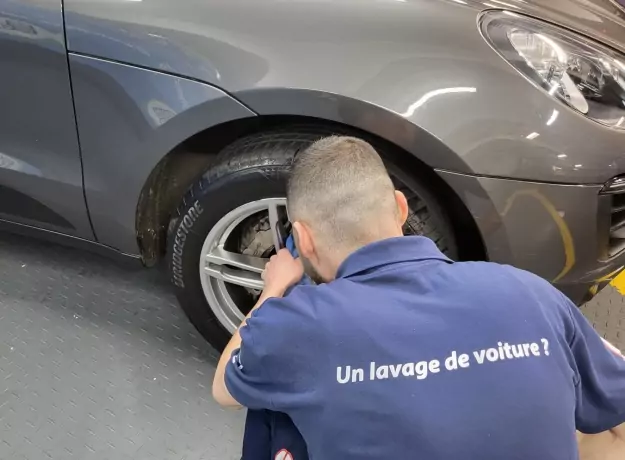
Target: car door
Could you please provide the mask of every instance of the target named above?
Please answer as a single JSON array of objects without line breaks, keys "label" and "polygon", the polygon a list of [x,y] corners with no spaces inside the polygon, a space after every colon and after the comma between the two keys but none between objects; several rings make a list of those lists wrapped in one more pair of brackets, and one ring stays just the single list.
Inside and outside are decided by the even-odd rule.
[{"label": "car door", "polygon": [[62,9],[60,0],[0,0],[0,223],[8,221],[88,239],[93,239],[83,192],[81,161],[72,100],[71,85],[66,52]]}]

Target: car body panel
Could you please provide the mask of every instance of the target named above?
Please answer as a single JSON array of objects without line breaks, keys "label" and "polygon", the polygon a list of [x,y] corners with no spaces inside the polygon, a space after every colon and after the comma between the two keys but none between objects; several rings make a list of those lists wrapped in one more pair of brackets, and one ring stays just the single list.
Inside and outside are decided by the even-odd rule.
[{"label": "car body panel", "polygon": [[43,228],[87,239],[94,239],[84,199],[79,147],[72,103],[70,79],[64,42],[63,19],[59,1],[39,0],[35,2],[0,0],[0,98],[3,108],[3,116],[0,122],[0,219]]},{"label": "car body panel", "polygon": [[606,238],[600,220],[588,217],[600,215],[603,202],[598,197],[600,186],[550,184],[471,176],[440,171],[439,174],[459,195],[473,216],[485,242],[489,260],[506,264],[513,263],[517,267],[533,272],[550,281],[572,297],[580,301],[588,289],[625,264],[625,254],[603,261],[598,260],[599,247]]},{"label": "car body panel", "polygon": [[85,178],[85,193],[98,241],[126,253],[134,254],[138,252],[136,230],[137,206],[142,189],[152,171],[162,158],[184,140],[208,127],[237,119],[256,116],[252,112],[220,90],[206,84],[113,62],[82,56],[70,55],[77,119],[80,132]]},{"label": "car body panel", "polygon": [[[473,215],[486,243],[489,260],[505,263],[513,259],[519,266],[534,272],[551,281],[565,281],[569,278],[578,278],[585,274],[574,271],[577,264],[584,265],[597,262],[597,246],[587,243],[598,241],[597,230],[585,220],[584,216],[597,215],[599,186],[563,185],[470,176],[442,171],[438,174],[458,193]],[[536,252],[536,248],[548,248],[549,254]]]},{"label": "car body panel", "polygon": [[[67,0],[68,47],[74,51],[184,75],[224,88],[259,113],[319,115],[317,100],[310,101],[308,90],[331,99],[355,100],[379,107],[410,122],[440,141],[449,149],[446,155],[431,155],[418,143],[401,146],[432,167],[470,174],[549,182],[599,184],[625,171],[625,133],[610,129],[584,118],[537,89],[497,55],[482,38],[476,24],[480,11],[486,8],[482,2],[442,0],[348,0],[296,2],[244,0],[169,1],[115,2],[99,0]],[[513,2],[517,10],[579,28],[607,42],[606,33],[625,47],[625,27],[619,21],[619,12],[608,0],[591,2],[592,14],[576,0],[541,1]],[[559,115],[555,123],[546,125],[555,112]],[[285,102],[278,111],[275,97]],[[526,138],[536,132],[540,137]]]}]

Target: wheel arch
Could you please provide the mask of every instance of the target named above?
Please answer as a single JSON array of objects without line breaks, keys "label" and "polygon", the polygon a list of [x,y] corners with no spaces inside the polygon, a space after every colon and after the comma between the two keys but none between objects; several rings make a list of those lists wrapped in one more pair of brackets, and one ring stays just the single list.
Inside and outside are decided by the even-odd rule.
[{"label": "wheel arch", "polygon": [[154,264],[165,254],[167,231],[172,216],[185,192],[210,165],[218,152],[228,144],[243,136],[289,124],[313,124],[334,129],[338,132],[359,136],[384,147],[384,151],[392,155],[391,160],[411,171],[435,193],[448,213],[458,245],[460,258],[464,260],[485,260],[486,250],[479,230],[466,206],[446,182],[435,172],[435,168],[466,172],[467,165],[439,139],[400,116],[383,108],[361,101],[323,92],[304,90],[258,90],[234,94],[259,116],[238,119],[215,125],[197,133],[179,144],[157,163],[143,186],[137,206],[136,219],[136,234],[143,261],[149,266]]}]

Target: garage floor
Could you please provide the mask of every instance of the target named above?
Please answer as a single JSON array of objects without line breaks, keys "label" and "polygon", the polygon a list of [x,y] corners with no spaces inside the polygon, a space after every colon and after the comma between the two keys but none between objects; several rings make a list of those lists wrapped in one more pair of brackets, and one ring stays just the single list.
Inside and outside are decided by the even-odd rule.
[{"label": "garage floor", "polygon": [[[98,256],[1,233],[0,238],[0,459],[106,459],[117,460],[140,459],[238,459],[244,412],[221,411],[211,400],[210,387],[217,355],[198,335],[180,311],[170,290],[167,277],[157,270],[127,269]],[[625,301],[615,288],[609,287],[583,309],[603,335],[625,350]]]}]

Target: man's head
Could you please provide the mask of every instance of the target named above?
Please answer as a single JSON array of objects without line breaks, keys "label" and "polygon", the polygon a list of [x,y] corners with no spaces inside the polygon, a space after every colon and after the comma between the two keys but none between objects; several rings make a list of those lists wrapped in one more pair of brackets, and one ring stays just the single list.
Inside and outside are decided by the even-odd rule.
[{"label": "man's head", "polygon": [[340,264],[349,254],[370,243],[383,239],[402,235],[402,227],[407,217],[408,209],[406,199],[401,192],[396,191],[380,157],[373,147],[365,141],[353,137],[331,136],[318,141],[297,156],[294,162],[287,192],[288,212],[293,225],[298,252],[302,257],[307,274],[317,282],[333,280]]}]

